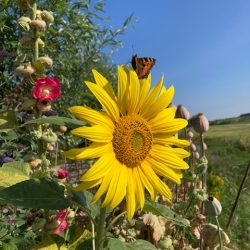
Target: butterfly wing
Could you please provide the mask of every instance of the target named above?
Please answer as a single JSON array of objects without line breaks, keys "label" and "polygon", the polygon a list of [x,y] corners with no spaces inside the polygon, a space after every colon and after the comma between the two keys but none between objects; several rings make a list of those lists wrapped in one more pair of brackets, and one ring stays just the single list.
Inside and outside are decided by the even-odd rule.
[{"label": "butterfly wing", "polygon": [[138,58],[137,55],[133,55],[132,58],[131,63],[133,68],[136,72],[137,74],[139,79],[147,78],[149,74],[151,69],[154,65],[156,61],[155,59],[150,57],[146,57]]}]

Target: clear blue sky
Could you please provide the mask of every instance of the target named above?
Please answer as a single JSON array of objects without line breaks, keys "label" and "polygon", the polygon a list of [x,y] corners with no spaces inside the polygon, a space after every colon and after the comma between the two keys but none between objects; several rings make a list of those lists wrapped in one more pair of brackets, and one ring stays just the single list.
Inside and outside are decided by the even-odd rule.
[{"label": "clear blue sky", "polygon": [[124,47],[114,53],[113,60],[114,64],[124,64],[130,61],[132,54],[136,53],[140,56],[148,56],[156,58],[156,64],[152,70],[152,79],[155,84],[164,73],[166,86],[174,85],[176,91],[174,103],[186,106],[192,115],[202,112],[211,120],[235,116],[250,112],[250,0],[154,0],[106,0],[105,15],[110,17],[109,25],[115,28],[120,27],[125,19],[132,13],[137,21],[130,25],[125,34],[120,37]]}]

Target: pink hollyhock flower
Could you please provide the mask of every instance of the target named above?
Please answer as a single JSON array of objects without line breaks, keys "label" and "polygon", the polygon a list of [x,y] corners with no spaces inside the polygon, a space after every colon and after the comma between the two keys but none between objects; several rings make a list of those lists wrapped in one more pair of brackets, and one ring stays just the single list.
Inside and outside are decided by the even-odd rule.
[{"label": "pink hollyhock flower", "polygon": [[55,220],[59,225],[59,227],[53,232],[56,234],[61,234],[59,233],[63,231],[68,227],[68,223],[66,219],[67,210],[61,210],[55,219]]},{"label": "pink hollyhock flower", "polygon": [[67,178],[68,175],[68,171],[63,169],[57,169],[57,178],[59,179],[63,179]]},{"label": "pink hollyhock flower", "polygon": [[60,84],[58,78],[44,77],[43,78],[39,78],[35,83],[35,88],[33,92],[33,97],[42,101],[53,101],[57,99],[60,95]]}]

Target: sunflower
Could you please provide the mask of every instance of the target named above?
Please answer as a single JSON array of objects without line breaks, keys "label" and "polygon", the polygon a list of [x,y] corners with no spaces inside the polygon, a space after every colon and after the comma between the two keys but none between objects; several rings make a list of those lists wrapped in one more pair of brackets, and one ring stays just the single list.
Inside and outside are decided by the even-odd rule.
[{"label": "sunflower", "polygon": [[103,111],[97,111],[84,106],[76,106],[69,108],[70,112],[90,125],[73,129],[72,134],[85,138],[92,142],[89,146],[70,150],[65,152],[65,156],[70,159],[81,160],[93,158],[97,159],[93,166],[80,178],[80,183],[75,189],[80,190],[88,189],[100,185],[93,198],[94,203],[105,194],[102,207],[109,205],[111,209],[115,207],[126,197],[128,219],[132,218],[138,205],[143,208],[145,201],[145,189],[149,192],[151,200],[155,201],[156,193],[160,193],[170,200],[172,195],[170,188],[163,182],[164,177],[180,185],[182,174],[181,170],[189,167],[183,158],[188,157],[189,153],[181,147],[189,146],[189,142],[176,138],[175,134],[187,125],[187,121],[183,119],[175,119],[175,110],[170,106],[174,93],[174,86],[167,89],[163,86],[163,78],[150,90],[151,75],[146,79],[139,80],[135,71],[122,66],[118,66],[118,90],[116,95],[109,81],[94,69],[93,73],[96,83],[85,82],[90,91],[94,94],[102,106]]}]

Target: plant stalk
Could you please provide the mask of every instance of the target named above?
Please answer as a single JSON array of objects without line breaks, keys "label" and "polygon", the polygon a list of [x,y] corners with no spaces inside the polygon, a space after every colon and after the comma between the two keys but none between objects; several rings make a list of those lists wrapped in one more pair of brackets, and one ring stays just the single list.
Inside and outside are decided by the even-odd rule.
[{"label": "plant stalk", "polygon": [[97,250],[101,250],[102,248],[103,239],[105,236],[105,227],[106,211],[106,207],[101,207],[100,212],[99,223],[97,225],[97,229],[96,242]]},{"label": "plant stalk", "polygon": [[216,222],[218,228],[219,242],[219,249],[222,250],[223,250],[223,244],[221,234],[220,226],[218,218],[218,216],[215,216]]}]

